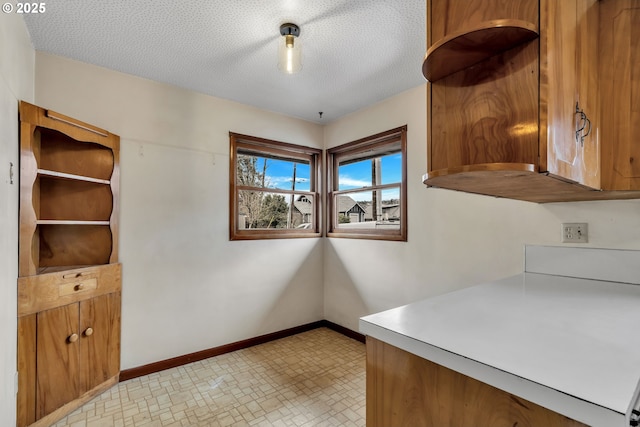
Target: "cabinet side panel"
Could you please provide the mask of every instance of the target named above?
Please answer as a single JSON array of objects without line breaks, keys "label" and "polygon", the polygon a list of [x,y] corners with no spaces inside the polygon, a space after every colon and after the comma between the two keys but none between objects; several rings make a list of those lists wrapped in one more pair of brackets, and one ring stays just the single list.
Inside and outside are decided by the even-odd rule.
[{"label": "cabinet side panel", "polygon": [[120,175],[119,152],[119,137],[114,137],[113,149],[114,165],[113,172],[110,180],[110,184],[112,196],[112,210],[110,220],[110,224],[112,239],[111,253],[109,263],[117,263],[119,254],[119,220],[120,198]]},{"label": "cabinet side panel", "polygon": [[613,190],[640,190],[640,146],[637,142],[640,134],[640,6],[636,0],[602,0],[600,4],[600,64],[601,104],[601,139],[603,147],[602,156],[603,188]]},{"label": "cabinet side panel", "polygon": [[17,363],[18,376],[17,417],[17,427],[25,427],[35,422],[36,418],[36,314],[27,316],[19,317],[18,322]]},{"label": "cabinet side panel", "polygon": [[74,334],[78,334],[79,308],[78,303],[37,313],[37,398],[36,411],[38,419],[43,417],[79,396],[78,378],[79,360],[79,340],[72,342],[69,338]]},{"label": "cabinet side panel", "polygon": [[519,163],[538,164],[538,42],[534,41],[510,50],[432,84],[432,135],[431,150],[433,170],[484,163]]},{"label": "cabinet side panel", "polygon": [[436,42],[449,34],[476,26],[482,22],[500,19],[516,19],[533,23],[538,27],[538,0],[521,0],[517,1],[509,0],[433,0],[431,14],[432,32],[431,44]]},{"label": "cabinet side panel", "polygon": [[[397,426],[404,427],[481,426],[504,427],[586,427],[585,425],[493,387],[382,342],[367,337],[367,378],[371,375],[375,376],[375,394],[369,395],[369,384],[367,390],[367,410],[369,415],[369,405],[375,406],[376,423],[371,425],[367,419],[367,427]],[[376,352],[370,360],[369,351]]]},{"label": "cabinet side panel", "polygon": [[19,266],[19,276],[27,276],[35,274],[38,264],[38,239],[34,237],[36,228],[37,212],[39,208],[39,188],[35,188],[37,172],[37,158],[39,154],[39,134],[35,132],[35,127],[29,123],[22,121],[20,127],[20,207]]}]

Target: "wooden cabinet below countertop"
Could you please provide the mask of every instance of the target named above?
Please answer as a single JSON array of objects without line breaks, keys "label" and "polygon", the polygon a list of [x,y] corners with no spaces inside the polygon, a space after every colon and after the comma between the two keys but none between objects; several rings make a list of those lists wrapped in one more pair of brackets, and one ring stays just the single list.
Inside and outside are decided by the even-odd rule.
[{"label": "wooden cabinet below countertop", "polygon": [[586,425],[513,395],[371,337],[367,337],[366,346],[367,357],[366,368],[366,427],[433,427],[456,426],[493,427],[587,427]]}]

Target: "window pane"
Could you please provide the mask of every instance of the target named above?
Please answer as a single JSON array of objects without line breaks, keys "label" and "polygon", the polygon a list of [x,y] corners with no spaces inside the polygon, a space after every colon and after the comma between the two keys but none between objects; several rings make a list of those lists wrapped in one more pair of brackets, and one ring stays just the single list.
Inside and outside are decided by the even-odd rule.
[{"label": "window pane", "polygon": [[237,159],[238,177],[238,185],[242,185],[263,188],[310,191],[310,163],[298,160],[288,160],[270,157],[265,157],[253,154],[242,153],[238,153]]},{"label": "window pane", "polygon": [[373,230],[394,229],[399,229],[401,216],[400,213],[399,187],[390,189],[343,194],[335,196],[334,208],[337,221],[336,227],[343,229],[369,229]]},{"label": "window pane", "polygon": [[389,155],[380,156],[365,160],[348,162],[344,163],[340,162],[338,168],[338,190],[345,190],[372,186],[377,185],[402,182],[402,153],[387,154]]},{"label": "window pane", "polygon": [[306,194],[282,194],[270,192],[239,190],[238,195],[238,229],[277,229],[296,228],[313,230],[315,208],[314,203],[314,197]]}]

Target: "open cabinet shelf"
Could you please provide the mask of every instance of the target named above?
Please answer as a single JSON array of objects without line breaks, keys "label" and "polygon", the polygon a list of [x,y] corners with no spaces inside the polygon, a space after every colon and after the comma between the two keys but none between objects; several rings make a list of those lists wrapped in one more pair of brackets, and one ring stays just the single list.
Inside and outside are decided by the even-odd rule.
[{"label": "open cabinet shelf", "polygon": [[423,65],[423,73],[427,80],[434,82],[464,69],[468,68],[497,54],[539,37],[535,24],[517,19],[497,19],[483,22],[473,27],[464,29],[448,35],[435,43],[428,50]]},{"label": "open cabinet shelf", "polygon": [[84,176],[66,173],[53,171],[44,169],[38,169],[37,172],[39,176],[52,178],[73,180],[78,181],[90,182],[100,184],[110,184],[110,180],[100,179]]},{"label": "open cabinet shelf", "polygon": [[43,267],[60,267],[70,265],[101,265],[117,262],[117,223],[119,167],[119,137],[95,127],[26,103],[21,103],[21,179],[20,276],[39,274]]}]

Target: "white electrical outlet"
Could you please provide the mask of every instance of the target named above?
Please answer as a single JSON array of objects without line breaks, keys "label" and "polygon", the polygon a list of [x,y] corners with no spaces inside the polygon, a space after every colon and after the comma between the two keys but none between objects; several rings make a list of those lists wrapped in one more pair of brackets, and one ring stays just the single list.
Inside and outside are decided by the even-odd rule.
[{"label": "white electrical outlet", "polygon": [[562,243],[588,243],[588,223],[562,223]]}]

